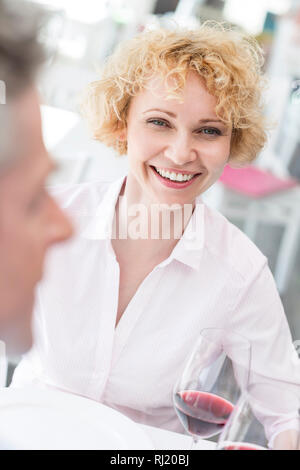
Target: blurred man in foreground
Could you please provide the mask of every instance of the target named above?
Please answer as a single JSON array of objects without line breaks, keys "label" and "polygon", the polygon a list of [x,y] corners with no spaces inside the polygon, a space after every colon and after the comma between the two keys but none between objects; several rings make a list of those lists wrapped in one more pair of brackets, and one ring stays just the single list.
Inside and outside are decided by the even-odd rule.
[{"label": "blurred man in foreground", "polygon": [[0,339],[6,342],[8,351],[16,353],[26,352],[32,345],[31,319],[35,286],[42,277],[44,256],[48,248],[55,243],[63,241],[70,237],[72,230],[70,223],[47,192],[45,188],[45,180],[54,166],[43,143],[41,131],[41,121],[38,96],[34,83],[35,74],[43,59],[43,52],[37,39],[42,17],[35,10],[24,8],[24,4],[0,1],[0,82],[2,91],[0,105]]}]

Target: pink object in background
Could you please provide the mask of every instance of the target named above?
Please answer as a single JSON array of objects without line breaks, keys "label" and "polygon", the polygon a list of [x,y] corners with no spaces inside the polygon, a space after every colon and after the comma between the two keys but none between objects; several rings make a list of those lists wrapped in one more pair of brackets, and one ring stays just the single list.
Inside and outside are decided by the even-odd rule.
[{"label": "pink object in background", "polygon": [[251,197],[256,198],[263,197],[268,195],[274,193],[294,187],[298,185],[298,182],[294,179],[290,178],[286,179],[279,178],[271,173],[253,166],[249,166],[244,168],[234,169],[227,165],[224,170],[220,180],[226,187]]}]

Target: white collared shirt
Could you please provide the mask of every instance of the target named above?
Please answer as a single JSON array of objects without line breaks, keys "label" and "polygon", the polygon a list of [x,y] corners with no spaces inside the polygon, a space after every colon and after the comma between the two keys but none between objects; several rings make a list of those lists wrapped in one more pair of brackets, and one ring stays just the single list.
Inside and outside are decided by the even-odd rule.
[{"label": "white collared shirt", "polygon": [[[35,344],[16,369],[12,386],[16,387],[34,383],[52,386],[84,396],[111,406],[136,421],[180,432],[184,431],[173,409],[172,394],[173,386],[183,370],[186,358],[203,327],[226,327],[238,332],[248,338],[252,345],[252,370],[262,380],[285,380],[295,387],[300,386],[300,366],[297,360],[285,314],[265,257],[243,233],[217,212],[205,206],[199,197],[187,230],[198,219],[197,235],[186,240],[180,239],[168,259],[157,265],[141,284],[115,328],[118,304],[119,268],[111,243],[110,234],[116,202],[124,181],[124,177],[114,182],[86,183],[54,189],[53,194],[73,219],[77,232],[74,238],[60,246],[52,248],[47,258],[44,278],[37,291],[34,319]],[[271,429],[269,434],[275,433],[278,426]]]}]

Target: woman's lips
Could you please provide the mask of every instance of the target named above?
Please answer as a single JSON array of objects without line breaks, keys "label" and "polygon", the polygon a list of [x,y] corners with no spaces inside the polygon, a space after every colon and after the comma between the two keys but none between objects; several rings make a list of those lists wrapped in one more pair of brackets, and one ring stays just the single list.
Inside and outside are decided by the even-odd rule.
[{"label": "woman's lips", "polygon": [[[153,166],[149,166],[158,179],[164,186],[175,189],[183,189],[193,184],[194,181],[200,176],[201,176],[201,173],[195,174],[192,179],[188,181],[182,182],[173,181],[164,177],[163,177],[157,172]],[[180,172],[183,174],[190,174],[192,173],[184,172]]]}]

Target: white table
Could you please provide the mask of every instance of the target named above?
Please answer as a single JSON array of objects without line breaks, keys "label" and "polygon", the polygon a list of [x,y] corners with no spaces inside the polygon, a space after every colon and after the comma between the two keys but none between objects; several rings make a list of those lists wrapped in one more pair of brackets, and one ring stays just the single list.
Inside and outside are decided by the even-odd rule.
[{"label": "white table", "polygon": [[[192,445],[192,439],[190,436],[165,430],[159,428],[143,425],[141,425],[142,428],[152,441],[155,449],[160,450],[190,450]],[[206,440],[200,439],[196,446],[192,450],[214,450],[216,446],[216,443]]]},{"label": "white table", "polygon": [[[64,449],[73,450],[79,449],[86,450],[92,449],[103,450],[190,450],[192,443],[192,438],[186,435],[172,432],[149,426],[137,424],[119,412],[95,401],[76,395],[47,387],[43,388],[30,386],[22,388],[5,388],[0,390],[0,449],[60,450]],[[214,447],[213,443],[206,441],[200,441],[197,448],[202,449],[210,449]]]}]

